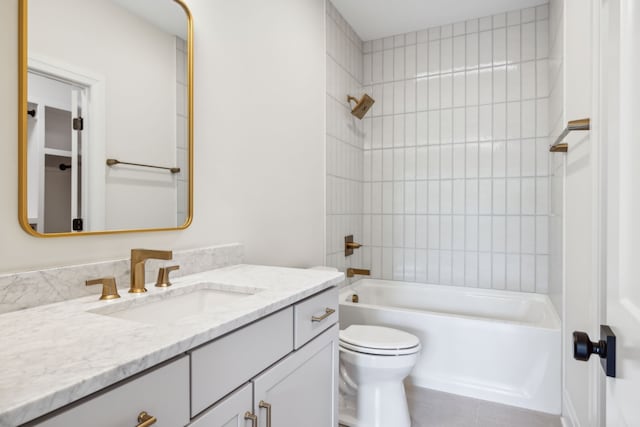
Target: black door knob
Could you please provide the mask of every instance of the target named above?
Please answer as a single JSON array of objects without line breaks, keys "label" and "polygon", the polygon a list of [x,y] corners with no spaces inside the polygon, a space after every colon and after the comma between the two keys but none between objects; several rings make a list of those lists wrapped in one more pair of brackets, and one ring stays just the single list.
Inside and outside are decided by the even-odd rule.
[{"label": "black door knob", "polygon": [[602,340],[596,343],[591,341],[587,333],[579,331],[573,332],[573,337],[574,359],[582,361],[586,361],[590,358],[591,354],[598,354],[602,358],[606,358],[606,342]]},{"label": "black door knob", "polygon": [[597,354],[600,358],[601,364],[607,376],[616,377],[616,336],[608,325],[601,325],[600,329],[601,335],[601,339],[597,342],[592,342],[587,333],[579,331],[573,332],[573,343],[574,359],[581,361],[587,361],[592,354]]}]

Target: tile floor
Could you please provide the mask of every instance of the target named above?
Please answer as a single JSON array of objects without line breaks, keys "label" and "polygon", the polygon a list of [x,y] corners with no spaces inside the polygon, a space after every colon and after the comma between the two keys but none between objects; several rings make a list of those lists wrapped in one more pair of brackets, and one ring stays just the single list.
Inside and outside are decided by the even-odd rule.
[{"label": "tile floor", "polygon": [[407,387],[407,397],[413,422],[412,427],[562,427],[560,417],[538,412],[465,397],[426,389]]},{"label": "tile floor", "polygon": [[407,387],[407,395],[412,421],[412,427],[562,427],[561,417],[552,415],[475,399],[432,390],[419,388]]}]

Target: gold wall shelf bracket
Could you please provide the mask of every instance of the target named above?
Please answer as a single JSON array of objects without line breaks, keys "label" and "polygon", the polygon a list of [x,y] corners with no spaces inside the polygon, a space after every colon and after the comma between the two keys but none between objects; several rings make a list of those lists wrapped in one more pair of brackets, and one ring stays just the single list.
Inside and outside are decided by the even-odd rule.
[{"label": "gold wall shelf bracket", "polygon": [[160,169],[169,171],[173,174],[180,173],[181,168],[177,167],[168,167],[152,165],[136,163],[126,162],[115,159],[110,158],[106,160],[106,164],[111,167],[119,164],[150,168]]},{"label": "gold wall shelf bracket", "polygon": [[584,119],[581,119],[569,121],[566,127],[556,140],[549,148],[549,152],[568,152],[568,144],[563,142],[562,142],[570,132],[575,131],[586,131],[590,130],[590,121],[589,117]]}]

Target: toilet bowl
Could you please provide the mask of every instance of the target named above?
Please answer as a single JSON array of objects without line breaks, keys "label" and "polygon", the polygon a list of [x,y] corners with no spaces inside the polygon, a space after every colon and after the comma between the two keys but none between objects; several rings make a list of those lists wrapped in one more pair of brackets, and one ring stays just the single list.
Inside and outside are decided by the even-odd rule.
[{"label": "toilet bowl", "polygon": [[351,427],[410,427],[411,423],[406,398],[403,381],[409,374],[417,361],[421,346],[418,338],[406,332],[386,327],[366,325],[352,325],[340,332],[339,348],[340,360],[340,424]]}]

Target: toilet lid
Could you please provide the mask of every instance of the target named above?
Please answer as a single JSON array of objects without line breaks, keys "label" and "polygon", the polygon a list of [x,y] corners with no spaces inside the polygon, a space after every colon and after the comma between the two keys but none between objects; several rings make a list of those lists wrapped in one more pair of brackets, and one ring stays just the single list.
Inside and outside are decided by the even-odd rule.
[{"label": "toilet lid", "polygon": [[352,325],[340,331],[339,336],[341,345],[351,350],[374,354],[410,354],[419,351],[420,342],[417,337],[406,332],[391,328],[379,326],[365,325]]}]

